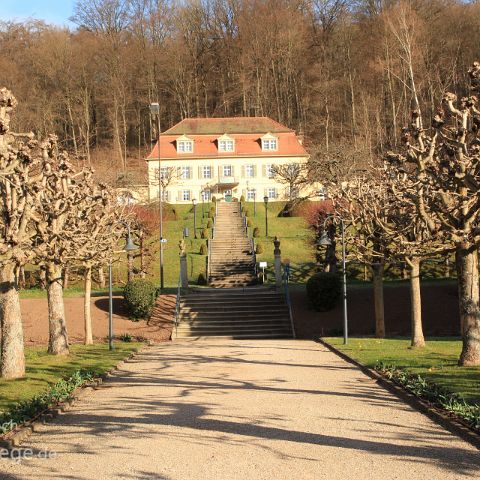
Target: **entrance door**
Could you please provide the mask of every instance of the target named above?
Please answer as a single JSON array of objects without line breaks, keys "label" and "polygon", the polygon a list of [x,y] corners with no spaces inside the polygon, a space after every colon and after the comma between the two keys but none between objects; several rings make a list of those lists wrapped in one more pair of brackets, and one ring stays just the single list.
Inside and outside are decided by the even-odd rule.
[{"label": "entrance door", "polygon": [[231,202],[232,200],[232,190],[230,189],[228,189],[224,191],[224,197],[226,202]]}]

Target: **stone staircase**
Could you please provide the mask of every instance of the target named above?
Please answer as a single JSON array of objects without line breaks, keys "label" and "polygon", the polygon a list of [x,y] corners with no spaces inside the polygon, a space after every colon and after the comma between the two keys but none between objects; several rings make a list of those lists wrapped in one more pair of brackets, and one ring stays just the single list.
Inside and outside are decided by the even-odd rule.
[{"label": "stone staircase", "polygon": [[237,201],[230,203],[219,203],[217,207],[217,213],[214,230],[214,238],[210,240],[210,258],[209,285],[214,288],[244,287],[255,283],[255,268],[251,242],[246,235],[244,223],[240,210],[240,205]]},{"label": "stone staircase", "polygon": [[277,293],[273,287],[254,286],[245,288],[205,289],[193,289],[181,298],[179,323],[176,332],[176,338],[209,337],[225,337],[235,339],[276,338],[292,338],[292,331],[288,308],[283,293]]},{"label": "stone staircase", "polygon": [[179,298],[178,309],[178,324],[173,336],[178,338],[217,337],[239,339],[272,338],[293,338],[293,334],[289,309],[283,292],[277,292],[274,287],[255,286],[255,262],[251,242],[247,236],[239,203],[218,203],[214,231],[214,238],[210,240],[209,277],[210,288],[199,288],[191,289]]}]

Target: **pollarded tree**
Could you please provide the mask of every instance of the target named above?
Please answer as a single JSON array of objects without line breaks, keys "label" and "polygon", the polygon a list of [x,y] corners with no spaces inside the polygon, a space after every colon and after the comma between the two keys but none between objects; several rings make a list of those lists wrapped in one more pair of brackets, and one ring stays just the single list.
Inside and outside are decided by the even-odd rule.
[{"label": "pollarded tree", "polygon": [[51,135],[41,144],[44,171],[43,188],[35,215],[36,240],[35,257],[35,262],[43,267],[46,272],[47,293],[49,317],[49,342],[48,349],[49,353],[65,355],[69,354],[68,338],[63,298],[63,290],[62,275],[65,267],[75,261],[77,252],[79,248],[79,234],[83,233],[81,225],[82,210],[88,193],[83,186],[89,179],[92,171],[86,170],[76,172],[69,160],[67,153],[59,151],[56,137]]},{"label": "pollarded tree", "polygon": [[480,319],[479,302],[478,247],[480,243],[480,131],[480,113],[477,96],[480,92],[480,63],[476,62],[469,71],[471,83],[469,87],[465,88],[466,96],[459,99],[452,93],[445,94],[438,112],[434,118],[430,129],[424,129],[418,112],[414,110],[411,124],[404,130],[403,137],[405,148],[404,153],[389,153],[388,159],[393,167],[409,176],[417,186],[416,198],[418,211],[427,225],[440,224],[441,232],[455,247],[458,282],[460,315],[463,338],[463,347],[459,362],[462,365],[480,365]]},{"label": "pollarded tree", "polygon": [[68,260],[80,264],[84,273],[84,310],[85,344],[93,344],[93,334],[91,316],[91,304],[92,272],[94,268],[102,268],[110,262],[114,256],[121,236],[124,235],[124,228],[121,222],[127,220],[125,209],[118,206],[115,201],[115,196],[106,184],[96,184],[90,176],[85,176],[80,188],[82,192],[80,203],[76,207],[76,249],[70,252]]},{"label": "pollarded tree", "polygon": [[357,259],[361,262],[371,266],[373,281],[375,324],[375,337],[380,338],[385,338],[385,324],[383,290],[383,281],[385,262],[390,256],[389,246],[390,241],[381,224],[384,220],[385,216],[384,206],[386,202],[387,192],[380,188],[376,188],[374,182],[362,178],[356,177],[347,182],[328,186],[335,214],[342,218],[347,226],[346,231],[346,242],[349,246],[349,257]]},{"label": "pollarded tree", "polygon": [[12,133],[9,128],[10,116],[18,102],[9,90],[2,88],[0,92],[0,316],[1,332],[0,375],[5,378],[14,378],[23,377],[25,370],[23,331],[19,297],[17,289],[16,270],[32,258],[32,239],[35,233],[31,226],[31,219],[38,201],[38,196],[42,189],[41,177],[43,172],[39,166],[39,160],[36,142],[32,140],[33,134],[25,135]]}]

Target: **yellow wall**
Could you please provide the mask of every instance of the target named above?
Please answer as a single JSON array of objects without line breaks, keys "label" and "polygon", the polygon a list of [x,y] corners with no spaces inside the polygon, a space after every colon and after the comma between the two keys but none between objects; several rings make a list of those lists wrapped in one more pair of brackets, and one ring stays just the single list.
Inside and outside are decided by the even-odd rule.
[{"label": "yellow wall", "polygon": [[[242,194],[247,198],[247,183],[250,190],[255,189],[257,200],[262,200],[268,189],[274,188],[276,197],[270,200],[288,200],[288,185],[280,182],[276,179],[268,178],[266,171],[266,166],[293,163],[307,163],[307,157],[269,157],[253,158],[224,157],[212,159],[187,159],[161,160],[161,167],[174,168],[176,172],[183,167],[189,167],[190,179],[180,178],[178,172],[173,179],[165,188],[167,202],[174,203],[190,203],[192,199],[202,200],[202,189],[210,187],[213,196],[218,199],[223,198],[223,194],[217,191],[218,186],[221,190],[225,187],[219,183],[219,176],[223,177],[223,166],[232,166],[233,170],[232,176],[238,185],[233,188],[233,197],[239,199]],[[151,201],[158,199],[158,170],[159,162],[155,160],[148,160],[149,196]],[[203,166],[211,166],[212,178],[203,178],[202,174]],[[247,164],[255,167],[254,177],[246,177]],[[183,190],[190,190],[190,200],[183,200]],[[300,192],[300,197],[311,193],[304,190]]]}]

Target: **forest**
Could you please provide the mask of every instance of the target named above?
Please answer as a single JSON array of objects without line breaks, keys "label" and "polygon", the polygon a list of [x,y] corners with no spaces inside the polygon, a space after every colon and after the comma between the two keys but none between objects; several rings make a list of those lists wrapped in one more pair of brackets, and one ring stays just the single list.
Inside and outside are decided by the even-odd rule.
[{"label": "forest", "polygon": [[269,116],[302,134],[313,156],[340,151],[353,157],[361,155],[372,158],[401,143],[401,128],[408,124],[412,108],[421,108],[423,117],[429,122],[435,115],[439,99],[447,90],[461,96],[469,66],[476,60],[480,34],[480,4],[453,0],[79,0],[75,4],[70,28],[54,26],[35,19],[22,23],[0,22],[0,84],[15,90],[20,105],[11,125],[15,131],[32,131],[40,137],[55,131],[61,145],[71,151],[82,166],[93,166],[108,182],[131,177],[138,182],[144,169],[143,159],[155,135],[148,109],[149,102],[159,102],[161,107],[161,129],[165,130],[185,117],[240,116]]}]

